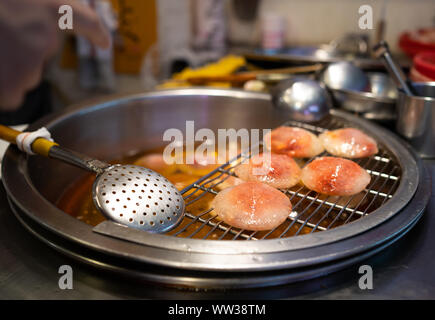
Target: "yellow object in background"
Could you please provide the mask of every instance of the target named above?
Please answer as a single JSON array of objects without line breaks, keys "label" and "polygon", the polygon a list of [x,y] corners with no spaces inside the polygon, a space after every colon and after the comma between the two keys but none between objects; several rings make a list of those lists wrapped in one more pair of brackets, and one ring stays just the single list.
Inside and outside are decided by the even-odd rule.
[{"label": "yellow object in background", "polygon": [[[220,76],[230,75],[236,71],[240,68],[246,65],[246,60],[242,57],[234,55],[227,55],[216,62],[208,64],[202,67],[194,69],[190,68],[186,68],[182,71],[173,75],[172,79],[158,86],[158,88],[186,87],[191,86],[186,80],[193,77]],[[216,87],[231,87],[231,83],[219,82],[215,83],[211,82],[207,84],[207,86]]]},{"label": "yellow object in background", "polygon": [[115,70],[124,73],[137,73],[140,71],[144,57],[149,48],[157,42],[157,15],[156,0],[111,0],[113,6],[118,15],[119,28],[118,32],[121,37],[121,45],[115,47]]},{"label": "yellow object in background", "polygon": [[202,67],[195,69],[187,68],[180,72],[181,73],[174,74],[173,79],[178,80],[185,80],[191,77],[200,76],[220,76],[232,74],[235,71],[246,64],[245,58],[233,55],[229,55],[222,58],[218,62],[208,64]]},{"label": "yellow object in background", "polygon": [[[146,53],[152,45],[157,43],[157,15],[156,0],[110,0],[113,8],[116,12],[119,26],[117,32],[114,43],[114,68],[117,73],[121,73],[138,74],[141,69],[142,63]],[[62,57],[61,66],[65,68],[77,68],[77,58],[76,51],[73,45],[73,41],[67,41],[65,44]]]}]

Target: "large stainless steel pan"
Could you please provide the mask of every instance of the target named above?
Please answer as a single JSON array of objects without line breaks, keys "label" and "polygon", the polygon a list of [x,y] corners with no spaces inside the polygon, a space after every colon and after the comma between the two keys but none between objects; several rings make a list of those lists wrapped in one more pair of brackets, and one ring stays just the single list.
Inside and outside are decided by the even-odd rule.
[{"label": "large stainless steel pan", "polygon": [[[377,252],[397,239],[413,226],[421,215],[429,197],[428,185],[420,161],[409,148],[390,133],[374,125],[340,111],[333,111],[332,118],[362,128],[377,139],[400,170],[400,177],[395,177],[398,182],[394,192],[384,204],[363,218],[333,229],[294,237],[253,241],[233,240],[202,240],[132,232],[123,239],[122,233],[109,236],[94,232],[92,227],[66,214],[54,205],[65,190],[82,171],[57,161],[33,156],[29,157],[21,153],[14,147],[9,147],[2,165],[3,181],[13,208],[22,223],[42,240],[63,252],[95,266],[142,277],[148,280],[181,286],[212,287],[244,287],[276,284],[309,278],[339,269]],[[75,106],[32,125],[30,130],[45,125],[60,144],[101,159],[112,159],[139,151],[159,147],[165,144],[162,140],[163,132],[170,127],[185,131],[185,120],[194,120],[196,129],[207,127],[215,130],[222,128],[273,128],[286,122],[286,115],[272,107],[269,95],[232,90],[194,89],[160,91],[113,98],[109,100]],[[99,231],[104,232],[104,224]]]}]

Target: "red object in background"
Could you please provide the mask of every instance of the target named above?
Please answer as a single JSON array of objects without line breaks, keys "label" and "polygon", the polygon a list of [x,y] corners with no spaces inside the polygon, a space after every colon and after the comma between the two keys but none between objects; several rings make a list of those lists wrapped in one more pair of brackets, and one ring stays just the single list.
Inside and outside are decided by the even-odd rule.
[{"label": "red object in background", "polygon": [[425,77],[431,80],[431,81],[435,81],[435,51],[431,51],[433,52],[421,52],[414,56],[413,62],[413,66],[416,70],[419,73],[424,77]]},{"label": "red object in background", "polygon": [[426,77],[419,72],[413,67],[412,67],[410,71],[410,80],[413,82],[430,82],[435,81],[435,80],[434,80],[430,78]]},{"label": "red object in background", "polygon": [[399,46],[408,56],[413,57],[417,54],[424,51],[424,52],[429,51],[435,52],[435,28],[428,28],[426,29],[420,29],[414,32],[406,32],[401,35],[399,39]]}]

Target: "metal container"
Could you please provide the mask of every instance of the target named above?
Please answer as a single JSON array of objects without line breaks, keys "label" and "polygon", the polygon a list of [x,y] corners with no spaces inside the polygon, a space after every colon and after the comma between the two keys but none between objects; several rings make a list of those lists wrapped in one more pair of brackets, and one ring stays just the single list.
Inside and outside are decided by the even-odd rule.
[{"label": "metal container", "polygon": [[[235,164],[227,164],[197,180],[184,195],[186,203],[186,221],[175,230],[178,234],[154,234],[119,226],[107,221],[93,227],[67,214],[55,205],[74,180],[80,176],[81,170],[58,161],[41,157],[25,155],[14,146],[9,147],[2,162],[3,180],[12,209],[19,220],[29,231],[56,250],[94,267],[169,286],[215,289],[269,286],[308,279],[327,274],[363,260],[390,245],[410,229],[421,216],[429,197],[430,187],[424,178],[421,162],[410,149],[389,132],[373,124],[339,110],[331,110],[331,115],[316,124],[289,121],[282,111],[273,107],[269,95],[235,90],[195,89],[179,89],[131,95],[70,108],[32,125],[29,131],[45,125],[60,144],[101,159],[111,159],[164,145],[162,135],[167,128],[175,128],[185,132],[186,120],[195,120],[195,128],[209,128],[216,132],[219,128],[252,129],[273,128],[283,124],[302,127],[318,134],[326,130],[348,126],[357,127],[373,136],[379,143],[379,154],[357,161],[372,177],[372,182],[363,193],[350,199],[339,197],[324,197],[299,186],[285,190],[294,205],[292,214],[281,228],[267,232],[255,232],[238,229],[208,215],[209,210],[193,215],[189,209],[203,197],[217,194],[214,186],[227,178]],[[204,231],[205,235],[195,239],[194,233]]]},{"label": "metal container", "polygon": [[399,89],[399,97],[397,105],[398,115],[396,126],[397,132],[403,136],[423,158],[435,158],[435,82],[428,82],[424,83],[413,83],[414,90],[419,96],[409,96]]},{"label": "metal container", "polygon": [[396,114],[395,107],[398,93],[394,83],[388,76],[382,73],[367,73],[369,80],[369,91],[360,91],[341,89],[330,89],[338,106],[348,111],[360,113],[367,113],[378,114],[384,117],[394,118]]}]

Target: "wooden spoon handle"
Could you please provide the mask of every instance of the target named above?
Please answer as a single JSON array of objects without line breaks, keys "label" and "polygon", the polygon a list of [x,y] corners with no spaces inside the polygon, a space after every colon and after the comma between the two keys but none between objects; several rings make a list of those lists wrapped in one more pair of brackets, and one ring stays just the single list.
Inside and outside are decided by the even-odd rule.
[{"label": "wooden spoon handle", "polygon": [[187,83],[188,82],[194,85],[203,85],[210,82],[229,82],[233,84],[242,84],[250,80],[254,80],[260,75],[274,74],[276,73],[291,74],[306,73],[318,71],[322,68],[322,64],[313,64],[315,65],[304,66],[300,66],[284,68],[277,69],[263,70],[251,71],[234,74],[219,76],[194,76],[187,79]]}]

